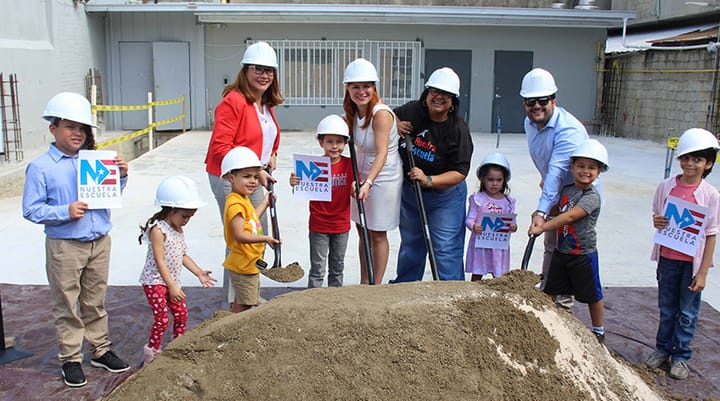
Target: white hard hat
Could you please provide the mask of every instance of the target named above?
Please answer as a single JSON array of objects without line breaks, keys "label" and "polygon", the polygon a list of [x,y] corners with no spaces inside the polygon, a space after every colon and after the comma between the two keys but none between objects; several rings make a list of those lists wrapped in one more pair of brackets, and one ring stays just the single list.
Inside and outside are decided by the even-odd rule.
[{"label": "white hard hat", "polygon": [[605,147],[598,141],[594,139],[587,139],[578,146],[571,156],[572,159],[580,157],[592,159],[599,162],[601,171],[604,172],[609,169],[608,160],[608,153]]},{"label": "white hard hat", "polygon": [[425,88],[435,88],[452,94],[459,97],[460,85],[460,80],[457,74],[450,67],[444,67],[434,71],[429,78],[425,85]]},{"label": "white hard hat", "polygon": [[186,209],[196,209],[208,204],[200,200],[195,182],[189,178],[182,176],[171,176],[164,179],[157,187],[155,205]]},{"label": "white hard hat", "polygon": [[716,136],[711,132],[701,128],[692,128],[685,131],[678,140],[677,147],[677,156],[678,158],[686,154],[710,148],[717,150],[720,149]]},{"label": "white hard hat", "polygon": [[221,165],[222,176],[234,170],[252,167],[262,167],[262,166],[256,153],[249,148],[240,146],[232,149],[223,158]]},{"label": "white hard hat", "polygon": [[349,139],[349,130],[348,126],[346,122],[341,116],[337,115],[328,115],[320,121],[317,127],[317,136],[326,134],[330,134],[342,136]]},{"label": "white hard hat", "polygon": [[536,98],[549,96],[555,94],[558,90],[553,77],[551,73],[541,68],[535,68],[528,72],[523,78],[521,86],[520,96],[524,98]]},{"label": "white hard hat", "polygon": [[369,61],[363,58],[358,58],[347,65],[344,74],[343,84],[354,82],[372,82],[379,83],[379,78],[375,66]]},{"label": "white hard hat", "polygon": [[479,175],[480,170],[483,166],[488,165],[496,165],[502,167],[506,172],[506,181],[509,182],[511,177],[511,171],[509,162],[505,156],[499,152],[495,152],[485,157],[482,161],[480,165],[477,170],[476,175]]},{"label": "white hard hat", "polygon": [[91,104],[84,96],[70,92],[61,92],[50,99],[47,104],[43,113],[42,117],[46,120],[51,123],[57,118],[68,120],[87,125],[97,128],[97,125],[92,122]]},{"label": "white hard hat", "polygon": [[244,65],[257,65],[266,66],[274,68],[278,68],[277,56],[275,51],[267,42],[258,42],[249,46],[244,53],[241,63]]}]

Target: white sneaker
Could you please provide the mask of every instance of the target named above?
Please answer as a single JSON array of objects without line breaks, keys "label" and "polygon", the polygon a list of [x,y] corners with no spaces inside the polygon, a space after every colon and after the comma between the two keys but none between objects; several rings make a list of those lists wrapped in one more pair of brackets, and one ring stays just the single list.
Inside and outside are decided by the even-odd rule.
[{"label": "white sneaker", "polygon": [[145,366],[149,364],[156,356],[162,352],[161,349],[155,349],[150,347],[146,344],[143,348],[144,354],[143,366]]}]

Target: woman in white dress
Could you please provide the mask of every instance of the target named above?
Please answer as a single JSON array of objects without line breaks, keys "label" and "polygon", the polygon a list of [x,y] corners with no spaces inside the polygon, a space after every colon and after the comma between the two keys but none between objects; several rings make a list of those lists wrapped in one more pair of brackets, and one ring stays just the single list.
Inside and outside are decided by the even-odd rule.
[{"label": "woman in white dress", "polygon": [[[390,107],[382,102],[377,93],[378,76],[374,65],[365,59],[359,58],[350,63],[346,68],[343,83],[347,86],[343,104],[345,114],[356,149],[358,167],[360,176],[357,180],[360,185],[358,198],[364,201],[367,225],[371,244],[374,280],[377,285],[382,283],[389,256],[389,244],[386,232],[399,226],[400,205],[402,182],[402,165],[398,150],[398,137],[396,119]],[[368,284],[366,264],[364,258],[362,235],[360,237],[361,283]],[[351,217],[360,232],[360,221],[356,202],[351,202]]]}]

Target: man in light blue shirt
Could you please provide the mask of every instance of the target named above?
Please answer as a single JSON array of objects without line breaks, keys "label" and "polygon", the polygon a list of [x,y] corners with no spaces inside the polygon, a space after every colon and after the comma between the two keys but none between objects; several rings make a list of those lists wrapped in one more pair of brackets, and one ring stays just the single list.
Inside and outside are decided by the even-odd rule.
[{"label": "man in light blue shirt", "polygon": [[[524,127],[527,137],[530,157],[541,176],[540,186],[542,190],[537,209],[533,212],[531,227],[540,226],[548,219],[552,208],[558,203],[560,192],[564,186],[573,183],[573,177],[570,171],[571,156],[577,147],[588,138],[587,131],[580,121],[567,111],[557,105],[556,95],[557,89],[553,76],[547,70],[536,68],[526,74],[522,82],[520,95],[524,98],[524,106],[526,113]],[[540,286],[543,290],[556,241],[556,233],[547,233],[544,237],[543,278]],[[555,302],[564,309],[572,309],[573,299],[570,295],[558,295]]]},{"label": "man in light blue shirt", "polygon": [[[82,367],[83,356],[81,350],[84,337],[90,343],[91,365],[116,373],[127,371],[130,367],[110,349],[108,317],[105,305],[111,245],[109,233],[111,226],[109,209],[89,209],[87,203],[78,200],[78,154],[81,149],[95,149],[90,103],[81,95],[63,91],[48,102],[43,117],[50,122],[49,130],[55,139],[46,153],[27,165],[22,205],[24,218],[45,226],[46,240],[46,272],[50,288],[52,312],[59,342],[59,358],[62,363],[61,374],[67,387],[81,387],[87,383]],[[115,160],[119,170],[121,190],[127,182],[128,164],[118,155]]]}]

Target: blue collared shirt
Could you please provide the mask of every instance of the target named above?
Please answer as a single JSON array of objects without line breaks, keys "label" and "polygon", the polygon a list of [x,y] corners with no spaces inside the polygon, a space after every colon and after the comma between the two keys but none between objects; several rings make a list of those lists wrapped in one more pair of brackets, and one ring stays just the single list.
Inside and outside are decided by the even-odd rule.
[{"label": "blue collared shirt", "polygon": [[[26,178],[22,202],[24,218],[32,222],[45,225],[45,232],[48,238],[57,239],[72,239],[82,241],[91,241],[106,235],[112,227],[110,219],[110,209],[98,209],[86,210],[84,216],[79,219],[70,219],[69,204],[78,200],[77,172],[78,168],[78,155],[69,156],[61,152],[53,142],[47,152],[29,164],[26,169]],[[127,176],[121,179],[121,191],[125,188],[127,181]]]},{"label": "blue collared shirt", "polygon": [[560,193],[564,186],[573,183],[573,176],[570,171],[571,155],[580,144],[588,138],[587,131],[581,122],[563,108],[555,106],[553,114],[544,128],[538,131],[537,126],[526,117],[524,122],[524,126],[527,137],[530,157],[543,178],[543,186],[537,209],[546,213],[558,202]]}]

